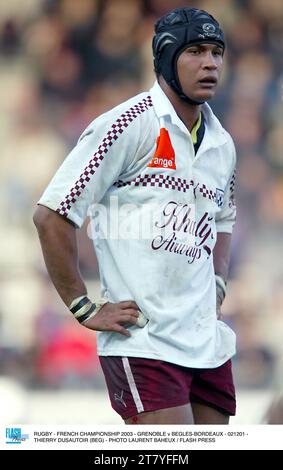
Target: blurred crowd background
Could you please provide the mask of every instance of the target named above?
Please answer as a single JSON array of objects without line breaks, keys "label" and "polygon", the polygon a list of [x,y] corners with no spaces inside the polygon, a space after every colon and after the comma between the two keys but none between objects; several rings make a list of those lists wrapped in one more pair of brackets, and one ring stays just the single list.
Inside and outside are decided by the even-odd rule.
[{"label": "blurred crowd background", "polygon": [[[95,334],[77,325],[57,295],[47,276],[32,218],[36,203],[45,187],[88,123],[97,116],[130,97],[152,86],[154,79],[151,48],[153,25],[159,16],[178,6],[188,6],[206,9],[219,20],[225,32],[228,44],[222,81],[217,97],[211,104],[217,116],[234,138],[238,154],[237,188],[238,222],[234,233],[229,287],[223,310],[227,321],[238,333],[238,354],[233,363],[238,390],[275,390],[283,384],[283,252],[282,248],[283,216],[283,0],[205,0],[201,1],[151,0],[11,0],[0,2],[0,215],[1,223],[0,240],[0,379],[13,381],[28,390],[103,390],[103,383],[96,353]],[[97,262],[85,227],[78,232],[81,270],[93,295],[99,291]]]}]

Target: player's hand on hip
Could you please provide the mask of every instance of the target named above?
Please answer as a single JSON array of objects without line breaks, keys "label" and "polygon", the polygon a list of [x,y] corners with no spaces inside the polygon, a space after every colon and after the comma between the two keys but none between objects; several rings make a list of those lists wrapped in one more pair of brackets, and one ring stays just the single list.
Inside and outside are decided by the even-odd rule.
[{"label": "player's hand on hip", "polygon": [[98,313],[88,321],[84,322],[84,326],[90,329],[98,331],[110,331],[117,332],[128,337],[132,335],[130,333],[125,327],[125,325],[135,325],[139,316],[138,312],[139,308],[137,304],[133,301],[123,301],[118,303],[111,303],[109,302],[102,306]]}]

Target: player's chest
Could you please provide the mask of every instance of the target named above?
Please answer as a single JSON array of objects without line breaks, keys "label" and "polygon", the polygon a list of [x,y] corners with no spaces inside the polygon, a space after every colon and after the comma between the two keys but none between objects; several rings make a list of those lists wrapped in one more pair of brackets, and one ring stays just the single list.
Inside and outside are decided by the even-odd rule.
[{"label": "player's chest", "polygon": [[[168,128],[161,128],[151,147],[143,159],[142,166],[137,169],[137,173],[135,179],[136,188],[140,186],[149,190],[154,198],[158,198],[158,195],[163,198],[165,193],[186,201],[189,203],[197,203],[199,207],[206,208],[211,212],[217,211],[221,205],[228,178],[227,159],[221,149],[213,148],[210,146],[205,137],[196,155],[191,137],[181,132],[176,132],[172,125],[172,129]],[[147,198],[149,193],[145,192]]]}]

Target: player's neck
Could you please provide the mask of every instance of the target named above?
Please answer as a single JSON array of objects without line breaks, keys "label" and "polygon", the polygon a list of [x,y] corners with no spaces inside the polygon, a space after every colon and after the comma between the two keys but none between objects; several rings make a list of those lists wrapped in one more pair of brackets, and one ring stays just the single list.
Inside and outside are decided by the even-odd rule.
[{"label": "player's neck", "polygon": [[201,109],[201,105],[193,105],[184,101],[180,98],[178,96],[171,88],[166,82],[162,76],[159,79],[159,84],[162,89],[172,104],[177,114],[184,123],[190,132],[194,126],[198,118]]}]

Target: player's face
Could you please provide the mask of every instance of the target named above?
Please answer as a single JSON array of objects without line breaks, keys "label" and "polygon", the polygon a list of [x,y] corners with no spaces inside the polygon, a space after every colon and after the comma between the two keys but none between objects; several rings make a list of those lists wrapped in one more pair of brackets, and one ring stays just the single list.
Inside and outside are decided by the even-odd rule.
[{"label": "player's face", "polygon": [[184,94],[197,101],[205,101],[211,99],[215,93],[222,69],[223,61],[223,49],[217,45],[209,44],[202,44],[189,47],[182,52],[179,57],[177,63],[177,71],[180,83]]}]

